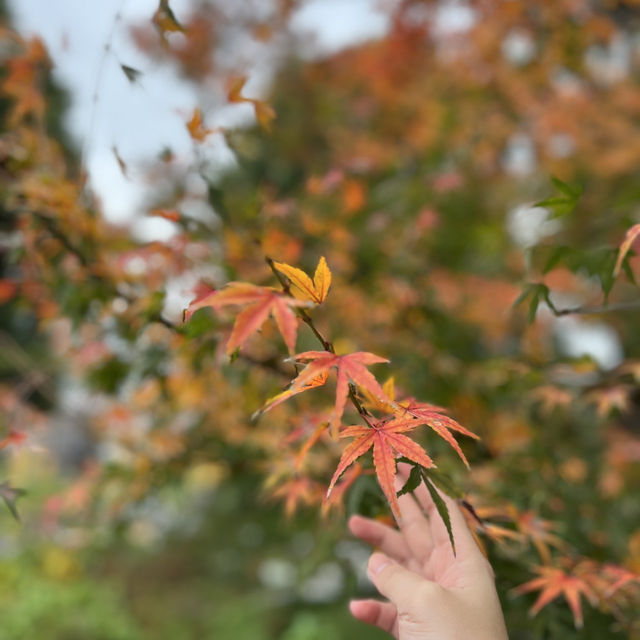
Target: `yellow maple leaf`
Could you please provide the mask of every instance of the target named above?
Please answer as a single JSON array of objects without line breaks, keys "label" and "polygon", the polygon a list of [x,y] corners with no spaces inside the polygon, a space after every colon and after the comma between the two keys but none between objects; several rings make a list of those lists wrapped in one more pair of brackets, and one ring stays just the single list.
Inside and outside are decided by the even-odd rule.
[{"label": "yellow maple leaf", "polygon": [[203,142],[210,134],[216,131],[215,129],[205,127],[203,115],[201,109],[195,107],[191,119],[186,124],[186,126],[192,139],[199,142]]},{"label": "yellow maple leaf", "polygon": [[[359,393],[362,397],[364,406],[368,408],[380,411],[384,413],[393,413],[395,410],[395,406],[379,398],[366,389],[360,389]],[[388,398],[395,402],[395,388],[394,377],[389,377],[382,387]]]},{"label": "yellow maple leaf", "polygon": [[245,97],[242,93],[243,88],[247,81],[247,76],[231,77],[227,85],[227,97],[230,103],[248,103],[252,104],[254,109],[256,118],[261,127],[267,132],[270,132],[272,121],[276,118],[276,113],[272,107],[266,102],[262,100]]},{"label": "yellow maple leaf", "polygon": [[302,270],[285,263],[274,262],[274,267],[288,278],[292,287],[292,292],[296,297],[311,301],[320,304],[326,299],[331,283],[331,272],[324,257],[321,257],[316,268],[313,279]]}]

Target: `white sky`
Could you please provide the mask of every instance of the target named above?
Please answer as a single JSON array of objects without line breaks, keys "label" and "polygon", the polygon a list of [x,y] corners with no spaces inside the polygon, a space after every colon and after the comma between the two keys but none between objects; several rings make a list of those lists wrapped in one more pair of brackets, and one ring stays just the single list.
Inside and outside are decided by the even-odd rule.
[{"label": "white sky", "polygon": [[[105,214],[113,222],[127,222],[140,212],[144,185],[136,181],[135,163],[156,156],[164,147],[170,147],[178,156],[191,153],[191,143],[184,124],[199,101],[192,87],[176,78],[168,68],[150,69],[150,61],[138,52],[129,39],[127,25],[151,19],[159,0],[8,0],[17,28],[24,34],[39,34],[45,41],[55,65],[54,70],[57,80],[71,92],[72,105],[67,117],[68,127],[82,149],[93,187],[102,200]],[[376,0],[310,0],[293,18],[292,24],[296,33],[303,34],[313,55],[327,54],[354,43],[383,35],[388,27],[388,17],[376,9]],[[247,122],[251,111],[238,105],[216,114],[215,122],[228,126]],[[145,72],[139,84],[131,85],[119,67],[120,62]],[[114,146],[130,168],[128,179],[123,176],[112,150]],[[178,18],[190,5],[188,0],[172,0],[171,5]],[[105,56],[105,44],[111,40],[111,53]],[[207,144],[221,146],[214,135]]]}]

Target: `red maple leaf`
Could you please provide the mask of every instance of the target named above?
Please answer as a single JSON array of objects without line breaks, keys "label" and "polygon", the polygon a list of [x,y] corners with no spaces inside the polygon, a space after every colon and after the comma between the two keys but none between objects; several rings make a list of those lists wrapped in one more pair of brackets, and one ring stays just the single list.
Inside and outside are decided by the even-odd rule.
[{"label": "red maple leaf", "polygon": [[373,447],[373,458],[375,470],[381,488],[389,503],[396,518],[400,520],[400,513],[394,486],[394,482],[396,471],[396,454],[404,456],[426,468],[430,468],[435,466],[433,462],[422,448],[415,441],[402,434],[419,426],[419,422],[412,418],[403,418],[383,419],[372,423],[368,426],[359,425],[346,427],[340,432],[340,437],[354,437],[354,439],[345,449],[330,483],[327,494],[328,499],[336,482],[347,467]]},{"label": "red maple leaf", "polygon": [[10,445],[16,445],[22,443],[26,439],[27,435],[23,432],[17,431],[12,429],[9,433],[4,439],[0,440],[0,450]]},{"label": "red maple leaf", "polygon": [[479,436],[463,427],[457,422],[444,414],[445,410],[444,408],[426,403],[418,402],[411,398],[404,402],[400,403],[401,410],[397,413],[401,415],[409,414],[419,421],[419,424],[423,424],[429,426],[440,436],[451,445],[468,468],[469,464],[458,443],[450,431],[455,431],[475,439],[479,439]]},{"label": "red maple leaf", "polygon": [[211,307],[217,310],[225,306],[234,305],[248,305],[237,316],[231,335],[227,344],[227,353],[231,353],[237,348],[243,345],[251,334],[259,330],[269,315],[273,315],[274,319],[290,353],[294,352],[297,333],[297,319],[292,307],[309,306],[308,302],[297,300],[270,287],[264,287],[242,282],[231,282],[222,289],[214,290],[200,285],[196,290],[196,297],[190,303],[185,313],[185,319],[189,319],[196,310],[206,307]]},{"label": "red maple leaf", "polygon": [[519,595],[533,591],[540,590],[539,596],[530,611],[530,615],[536,615],[542,608],[561,595],[565,598],[572,612],[576,627],[580,629],[583,625],[583,617],[581,605],[581,595],[585,596],[593,606],[597,603],[598,597],[585,578],[575,575],[557,567],[545,566],[539,566],[534,569],[539,576],[515,588],[513,592]]},{"label": "red maple leaf", "polygon": [[337,355],[328,351],[308,351],[294,356],[295,361],[310,361],[294,380],[290,389],[293,394],[308,386],[311,380],[315,379],[335,366],[337,373],[336,401],[330,420],[332,434],[335,438],[345,408],[349,389],[349,380],[368,391],[379,399],[393,404],[375,378],[367,369],[366,365],[389,362],[388,360],[372,353],[364,352],[356,352],[344,355]]}]

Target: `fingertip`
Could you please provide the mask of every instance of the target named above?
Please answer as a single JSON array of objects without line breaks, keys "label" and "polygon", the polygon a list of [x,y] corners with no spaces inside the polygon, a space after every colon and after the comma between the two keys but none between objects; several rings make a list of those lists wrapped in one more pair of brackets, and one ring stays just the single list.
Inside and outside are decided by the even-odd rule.
[{"label": "fingertip", "polygon": [[349,604],[349,609],[352,616],[363,623],[374,624],[377,618],[377,613],[379,609],[379,603],[373,602],[370,600],[352,600]]},{"label": "fingertip", "polygon": [[355,514],[350,517],[348,523],[348,528],[354,535],[358,536],[359,532],[361,532],[363,527],[364,523],[366,523],[366,519],[359,515]]},{"label": "fingertip", "polygon": [[349,608],[350,612],[354,617],[359,618],[364,614],[364,610],[366,607],[366,601],[358,600],[353,600],[349,602]]},{"label": "fingertip", "polygon": [[390,558],[384,554],[379,552],[374,552],[371,556],[368,563],[368,573],[371,575],[376,575],[380,573],[384,568],[391,564]]},{"label": "fingertip", "polygon": [[396,625],[397,615],[397,609],[390,603],[385,603],[370,599],[368,600],[355,600],[350,602],[349,608],[353,617],[362,622],[376,626],[383,630],[393,634],[397,638],[397,634],[393,632]]}]

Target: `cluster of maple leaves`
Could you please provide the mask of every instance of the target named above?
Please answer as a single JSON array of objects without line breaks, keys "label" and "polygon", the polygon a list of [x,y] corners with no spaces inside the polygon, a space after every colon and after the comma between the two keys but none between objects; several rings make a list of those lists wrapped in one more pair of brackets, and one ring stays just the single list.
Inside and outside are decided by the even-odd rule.
[{"label": "cluster of maple leaves", "polygon": [[[455,431],[474,438],[478,437],[446,415],[443,408],[409,399],[397,400],[389,395],[366,367],[390,361],[367,351],[337,355],[331,342],[320,336],[325,350],[304,352],[292,355],[291,360],[304,366],[290,384],[288,389],[266,403],[262,411],[268,410],[290,397],[325,384],[331,371],[336,371],[335,402],[328,421],[323,427],[329,429],[333,438],[354,438],[345,449],[327,489],[327,499],[338,480],[348,467],[372,449],[375,474],[396,518],[400,517],[394,482],[396,471],[396,460],[400,455],[427,470],[435,465],[421,446],[404,434],[424,425],[429,426],[452,446],[467,466],[465,455],[450,431]],[[283,290],[235,281],[216,291],[202,286],[184,314],[189,319],[196,310],[207,307],[218,310],[229,305],[244,307],[235,320],[226,348],[229,355],[241,348],[251,335],[260,329],[269,316],[273,317],[290,354],[294,353],[299,320],[304,321],[318,333],[305,308],[325,302],[331,283],[331,272],[322,256],[312,278],[303,271],[285,263],[271,262],[275,273],[284,275]],[[344,426],[341,422],[349,397],[365,424]],[[367,406],[383,411],[381,416],[375,416]]]}]

